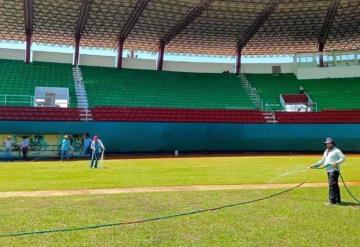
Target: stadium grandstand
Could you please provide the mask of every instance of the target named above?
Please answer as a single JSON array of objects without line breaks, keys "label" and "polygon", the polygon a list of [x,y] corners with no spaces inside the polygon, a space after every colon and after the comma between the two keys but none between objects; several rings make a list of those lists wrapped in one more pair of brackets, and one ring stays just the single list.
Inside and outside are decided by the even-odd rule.
[{"label": "stadium grandstand", "polygon": [[360,247],[360,0],[0,0],[0,247],[46,246],[203,247],[303,246]]},{"label": "stadium grandstand", "polygon": [[[3,134],[77,134],[84,133],[99,134],[109,144],[109,152],[169,152],[178,149],[185,151],[314,151],[316,147],[301,145],[288,145],[294,142],[293,137],[305,141],[322,137],[331,129],[344,141],[345,150],[358,151],[352,144],[356,136],[349,134],[347,130],[359,133],[360,113],[360,2],[353,0],[249,0],[242,1],[192,0],[127,0],[121,1],[99,0],[54,1],[46,0],[0,1],[0,41],[10,43],[23,44],[23,49],[0,48],[0,124]],[[235,63],[171,61],[164,59],[165,53],[173,55],[195,55],[231,58]],[[242,57],[281,56],[293,57],[293,63],[242,63]],[[73,47],[73,53],[32,49],[34,43],[56,47]],[[81,48],[109,49],[114,55],[93,55],[81,53]],[[137,52],[156,54],[158,59],[143,59],[136,56]],[[269,140],[278,140],[265,147],[261,145]]]}]

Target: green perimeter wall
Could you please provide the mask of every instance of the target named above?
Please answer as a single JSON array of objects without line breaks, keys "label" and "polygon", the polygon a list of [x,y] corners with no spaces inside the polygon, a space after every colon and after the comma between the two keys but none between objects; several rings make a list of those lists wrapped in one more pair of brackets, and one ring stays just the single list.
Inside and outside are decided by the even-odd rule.
[{"label": "green perimeter wall", "polygon": [[197,152],[266,151],[323,151],[322,143],[325,137],[330,136],[334,138],[341,150],[348,151],[360,152],[360,124],[243,124],[183,123],[168,123],[120,122],[40,122],[0,121],[0,128],[2,133],[21,134],[76,134],[88,132],[92,135],[96,134],[100,136],[109,152],[172,152],[176,150],[183,152]]}]

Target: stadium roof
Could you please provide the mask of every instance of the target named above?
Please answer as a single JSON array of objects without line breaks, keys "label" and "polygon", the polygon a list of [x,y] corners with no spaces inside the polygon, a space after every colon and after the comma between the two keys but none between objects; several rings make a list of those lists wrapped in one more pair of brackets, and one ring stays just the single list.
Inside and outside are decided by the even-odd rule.
[{"label": "stadium roof", "polygon": [[70,0],[0,0],[0,40],[10,40],[25,41],[27,34],[32,36],[32,42],[65,45],[74,45],[74,38],[81,38],[81,45],[85,47],[116,48],[119,39],[124,39],[124,48],[145,51],[157,51],[160,41],[166,43],[166,52],[192,54],[227,55],[235,55],[237,48],[242,48],[243,55],[292,54],[300,52],[317,52],[320,44],[325,47],[323,51],[360,49],[360,0],[354,0]]}]

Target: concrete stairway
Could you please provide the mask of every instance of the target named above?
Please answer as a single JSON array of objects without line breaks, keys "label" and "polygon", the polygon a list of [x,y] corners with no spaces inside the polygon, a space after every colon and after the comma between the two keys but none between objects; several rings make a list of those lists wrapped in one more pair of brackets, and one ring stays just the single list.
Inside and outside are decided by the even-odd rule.
[{"label": "concrete stairway", "polygon": [[93,119],[91,111],[89,108],[88,99],[85,86],[84,84],[82,75],[81,70],[79,67],[73,67],[72,70],[74,83],[77,100],[77,105],[79,109],[80,107],[80,115],[81,121],[92,121]]}]

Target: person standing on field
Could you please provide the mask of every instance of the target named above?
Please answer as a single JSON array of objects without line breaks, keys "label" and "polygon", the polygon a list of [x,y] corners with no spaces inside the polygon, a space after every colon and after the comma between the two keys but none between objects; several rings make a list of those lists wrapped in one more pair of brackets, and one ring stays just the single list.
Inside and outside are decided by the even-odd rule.
[{"label": "person standing on field", "polygon": [[4,140],[5,155],[5,159],[9,161],[13,160],[12,159],[12,147],[14,143],[12,140],[11,136],[7,136],[5,142]]},{"label": "person standing on field", "polygon": [[20,146],[23,156],[23,160],[27,160],[28,158],[27,154],[28,154],[30,143],[30,141],[28,137],[24,136],[23,139],[23,140]]},{"label": "person standing on field", "polygon": [[65,135],[63,141],[62,139],[61,148],[61,160],[62,162],[64,158],[69,159],[70,153],[70,149],[71,145],[70,140],[68,135]]},{"label": "person standing on field", "polygon": [[102,142],[98,137],[99,136],[94,136],[90,146],[92,154],[91,155],[91,159],[90,168],[97,168],[98,163],[99,159],[101,159],[102,156],[104,151],[105,151],[105,148]]},{"label": "person standing on field", "polygon": [[341,150],[336,147],[335,142],[332,138],[328,137],[324,142],[326,149],[322,158],[320,161],[311,166],[311,168],[320,168],[322,164],[327,172],[328,181],[329,187],[329,201],[324,204],[329,205],[340,204],[341,202],[340,188],[338,182],[339,177],[340,173],[340,165],[345,161],[345,157]]}]

